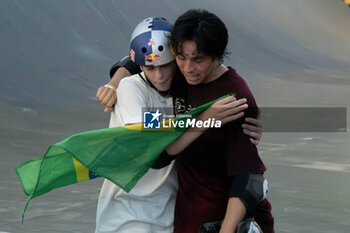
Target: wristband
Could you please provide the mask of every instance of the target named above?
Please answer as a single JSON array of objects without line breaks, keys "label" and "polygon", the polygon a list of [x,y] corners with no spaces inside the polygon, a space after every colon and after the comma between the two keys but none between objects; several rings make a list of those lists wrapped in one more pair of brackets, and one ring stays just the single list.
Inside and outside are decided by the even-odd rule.
[{"label": "wristband", "polygon": [[118,89],[116,87],[110,84],[107,84],[103,86],[113,89],[114,90]]}]

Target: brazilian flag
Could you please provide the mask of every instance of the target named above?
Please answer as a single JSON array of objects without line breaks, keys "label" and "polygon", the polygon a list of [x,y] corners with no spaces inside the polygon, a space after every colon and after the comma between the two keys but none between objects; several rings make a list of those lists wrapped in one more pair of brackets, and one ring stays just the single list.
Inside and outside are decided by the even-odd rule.
[{"label": "brazilian flag", "polygon": [[[170,130],[166,128],[145,130],[141,124],[136,124],[127,126],[103,129],[84,132],[73,135],[49,147],[47,151],[43,157],[30,160],[15,167],[15,169],[25,194],[29,196],[22,213],[22,220],[30,200],[57,188],[68,185],[92,179],[100,176],[108,179],[123,189],[128,192],[134,187],[139,180],[150,168],[163,150],[185,132],[186,128],[178,128]],[[185,115],[192,119],[197,117],[203,111],[209,107],[218,100],[229,96],[227,95],[216,100],[198,107]],[[180,116],[171,120],[178,121],[183,121],[185,117]]]}]

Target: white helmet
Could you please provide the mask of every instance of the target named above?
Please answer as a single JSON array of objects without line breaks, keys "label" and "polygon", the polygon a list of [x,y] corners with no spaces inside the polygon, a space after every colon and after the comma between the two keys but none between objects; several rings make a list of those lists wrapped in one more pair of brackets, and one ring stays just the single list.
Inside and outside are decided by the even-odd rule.
[{"label": "white helmet", "polygon": [[132,34],[130,44],[130,57],[132,61],[141,66],[158,66],[166,64],[174,60],[175,59],[174,54],[170,46],[170,41],[169,39],[172,26],[167,20],[161,17],[157,17],[155,18],[151,17],[143,20],[137,25]]}]

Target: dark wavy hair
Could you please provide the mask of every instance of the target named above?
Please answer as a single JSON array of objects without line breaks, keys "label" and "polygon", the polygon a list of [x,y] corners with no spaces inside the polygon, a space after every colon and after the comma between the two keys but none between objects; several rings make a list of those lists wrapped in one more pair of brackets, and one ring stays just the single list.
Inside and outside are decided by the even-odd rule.
[{"label": "dark wavy hair", "polygon": [[197,46],[197,51],[202,52],[212,57],[222,60],[226,54],[227,56],[226,48],[228,41],[228,34],[227,29],[225,25],[221,19],[214,14],[207,11],[208,10],[194,9],[190,9],[179,17],[176,21],[173,27],[171,34],[170,41],[176,55],[181,54],[181,48],[182,42],[187,40],[191,40],[195,42]]}]

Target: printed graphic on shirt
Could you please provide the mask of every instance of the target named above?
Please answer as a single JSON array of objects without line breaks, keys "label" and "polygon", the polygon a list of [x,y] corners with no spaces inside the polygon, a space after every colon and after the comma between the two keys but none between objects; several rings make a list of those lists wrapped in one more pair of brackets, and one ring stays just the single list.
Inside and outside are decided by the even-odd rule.
[{"label": "printed graphic on shirt", "polygon": [[186,104],[185,99],[180,97],[176,97],[175,100],[175,104],[174,108],[175,106],[176,115],[180,115],[190,111],[194,109],[191,105],[186,106]]}]

